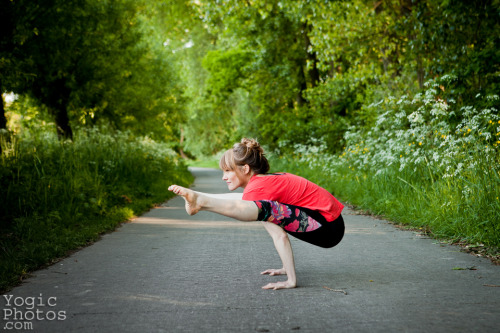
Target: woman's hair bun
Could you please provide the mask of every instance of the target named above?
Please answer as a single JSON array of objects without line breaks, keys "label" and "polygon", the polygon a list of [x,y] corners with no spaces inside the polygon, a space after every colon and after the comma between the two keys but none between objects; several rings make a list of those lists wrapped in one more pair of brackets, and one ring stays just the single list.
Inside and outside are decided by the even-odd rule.
[{"label": "woman's hair bun", "polygon": [[260,145],[257,140],[249,138],[244,138],[241,140],[241,144],[246,146],[247,148],[251,149],[255,149],[263,153],[263,149]]},{"label": "woman's hair bun", "polygon": [[233,148],[227,151],[226,152],[221,159],[220,164],[221,169],[233,169],[237,166],[242,166],[248,164],[255,174],[266,174],[269,170],[269,163],[266,157],[263,149],[260,145],[257,140],[249,138],[244,138],[238,143],[234,144]]}]

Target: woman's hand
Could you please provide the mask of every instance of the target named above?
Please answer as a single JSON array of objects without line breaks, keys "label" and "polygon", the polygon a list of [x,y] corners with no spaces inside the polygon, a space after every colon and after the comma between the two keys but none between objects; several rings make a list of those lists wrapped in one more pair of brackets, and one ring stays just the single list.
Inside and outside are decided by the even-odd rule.
[{"label": "woman's hand", "polygon": [[262,289],[271,289],[275,290],[282,289],[286,289],[295,288],[296,286],[296,284],[292,282],[288,281],[279,281],[281,282],[270,283],[262,287]]},{"label": "woman's hand", "polygon": [[[262,287],[262,289],[271,289],[275,290],[282,289],[286,289],[295,288],[297,283],[290,280],[286,280],[288,281],[282,281],[278,282],[270,283]],[[282,269],[269,269],[260,273],[264,275],[267,274],[271,276],[283,275],[287,274],[285,268],[280,268]]]}]

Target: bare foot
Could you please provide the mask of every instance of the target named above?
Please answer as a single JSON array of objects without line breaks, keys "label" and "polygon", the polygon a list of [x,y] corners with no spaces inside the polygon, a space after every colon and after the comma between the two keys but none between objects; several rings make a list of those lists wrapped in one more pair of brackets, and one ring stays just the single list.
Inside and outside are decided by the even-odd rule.
[{"label": "bare foot", "polygon": [[289,289],[294,288],[297,286],[296,283],[294,283],[290,281],[284,281],[280,282],[270,283],[262,287],[262,289],[271,289],[275,290],[282,289]]},{"label": "bare foot", "polygon": [[282,269],[269,269],[260,273],[263,275],[268,274],[268,275],[273,276],[282,275],[286,275],[286,272],[284,268],[280,268]]},{"label": "bare foot", "polygon": [[189,215],[193,215],[195,214],[201,209],[202,205],[199,199],[199,197],[197,193],[189,189],[176,185],[172,185],[167,189],[169,190],[180,196],[182,196],[185,200],[186,204],[185,205],[186,210]]}]

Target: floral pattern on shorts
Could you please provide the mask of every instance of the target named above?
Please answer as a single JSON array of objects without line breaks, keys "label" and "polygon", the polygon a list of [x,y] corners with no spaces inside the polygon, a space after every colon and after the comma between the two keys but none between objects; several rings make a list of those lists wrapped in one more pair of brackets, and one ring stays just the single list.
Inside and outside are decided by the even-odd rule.
[{"label": "floral pattern on shorts", "polygon": [[276,201],[265,200],[255,201],[259,209],[258,221],[267,221],[278,225],[287,231],[294,232],[309,232],[317,229],[322,226],[320,223],[311,217],[304,211],[297,207],[280,203]]}]

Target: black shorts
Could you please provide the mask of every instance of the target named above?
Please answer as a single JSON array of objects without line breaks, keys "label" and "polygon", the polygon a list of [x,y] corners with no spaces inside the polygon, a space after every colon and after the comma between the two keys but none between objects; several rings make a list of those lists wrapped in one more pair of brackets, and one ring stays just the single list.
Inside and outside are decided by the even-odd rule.
[{"label": "black shorts", "polygon": [[342,239],[345,231],[344,221],[341,215],[334,221],[329,222],[317,211],[305,208],[281,203],[274,201],[264,200],[254,201],[259,209],[258,220],[265,221],[276,224],[283,228],[285,232],[301,240],[320,247],[327,248],[335,247]]},{"label": "black shorts", "polygon": [[344,235],[345,231],[345,227],[342,215],[340,215],[337,219],[331,222],[326,222],[319,228],[313,231],[307,232],[295,232],[285,231],[289,234],[301,240],[320,247],[325,248],[331,248],[337,245],[342,239]]}]

